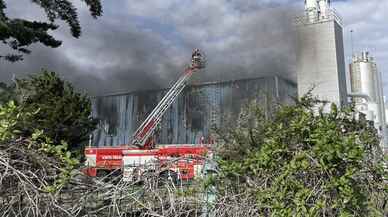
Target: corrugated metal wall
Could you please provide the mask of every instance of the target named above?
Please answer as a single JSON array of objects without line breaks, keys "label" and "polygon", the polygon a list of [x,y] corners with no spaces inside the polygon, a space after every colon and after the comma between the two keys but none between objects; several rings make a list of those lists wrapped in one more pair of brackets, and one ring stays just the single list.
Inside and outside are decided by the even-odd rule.
[{"label": "corrugated metal wall", "polygon": [[[292,103],[292,97],[296,97],[296,85],[293,83],[274,76],[254,79],[240,80],[191,86],[185,89],[172,106],[164,116],[156,135],[157,142],[160,144],[181,144],[185,143],[190,144],[199,142],[202,136],[208,138],[210,132],[213,126],[220,127],[227,118],[236,118],[242,107],[251,100],[256,99],[262,106],[268,110],[277,102],[282,103]],[[146,91],[115,95],[97,97],[93,99],[93,115],[100,120],[99,129],[94,132],[93,139],[93,145],[98,146],[115,146],[129,143],[131,139],[131,135],[152,110],[167,91],[168,90],[160,90],[158,91]]]}]

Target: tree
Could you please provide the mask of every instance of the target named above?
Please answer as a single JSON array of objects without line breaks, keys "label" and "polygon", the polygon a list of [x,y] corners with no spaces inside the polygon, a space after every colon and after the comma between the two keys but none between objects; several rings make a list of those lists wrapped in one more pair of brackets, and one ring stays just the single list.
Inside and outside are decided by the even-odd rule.
[{"label": "tree", "polygon": [[[61,20],[67,23],[70,27],[71,33],[73,37],[78,38],[81,34],[81,28],[78,17],[76,8],[74,6],[69,0],[32,0],[33,3],[39,5],[45,12],[49,21],[50,22],[45,22],[31,21],[23,19],[12,19],[8,17],[5,12],[6,7],[5,0],[0,0],[0,40],[17,53],[5,54],[0,54],[0,59],[5,59],[12,62],[22,60],[24,54],[28,54],[31,52],[28,48],[31,44],[39,42],[46,46],[54,48],[61,46],[61,42],[50,35],[49,31],[55,30],[59,27],[55,23],[56,20]],[[102,15],[102,8],[100,0],[83,0],[89,7],[92,16],[95,18]]]},{"label": "tree", "polygon": [[37,130],[42,130],[43,134],[52,140],[54,144],[60,144],[64,141],[69,144],[69,148],[72,149],[79,147],[80,144],[88,139],[89,134],[95,129],[96,122],[91,116],[91,104],[90,100],[87,96],[76,92],[70,83],[64,81],[53,72],[43,71],[44,72],[31,76],[26,79],[16,79],[16,95],[19,100],[18,104],[23,111],[33,113],[33,115],[26,117],[23,121],[18,123],[18,129],[23,136],[28,137]]},{"label": "tree", "polygon": [[[253,203],[251,212],[259,216],[383,216],[387,212],[388,188],[386,183],[387,175],[382,166],[384,162],[379,145],[379,138],[373,125],[360,116],[351,108],[340,110],[333,104],[329,113],[322,112],[324,107],[319,101],[308,96],[291,106],[283,106],[274,114],[273,118],[264,118],[256,106],[251,106],[241,117],[237,127],[224,137],[224,143],[229,144],[220,154],[220,162],[222,174],[217,183],[221,197],[227,195],[233,191],[234,195],[241,195],[241,201],[249,201]],[[243,151],[237,152],[241,147],[249,147]],[[233,153],[228,152],[230,146]]]}]

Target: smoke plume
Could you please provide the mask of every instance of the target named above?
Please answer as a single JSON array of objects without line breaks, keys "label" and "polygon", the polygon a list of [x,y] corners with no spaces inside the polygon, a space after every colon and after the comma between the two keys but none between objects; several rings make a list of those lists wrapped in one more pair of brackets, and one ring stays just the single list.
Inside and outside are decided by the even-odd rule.
[{"label": "smoke plume", "polygon": [[[197,47],[206,52],[209,67],[195,78],[200,82],[257,77],[275,74],[293,80],[295,76],[294,69],[295,59],[294,36],[292,24],[294,14],[289,5],[265,1],[227,0],[204,0],[192,1],[170,0],[162,1],[156,0],[132,1],[119,0],[104,2],[104,16],[97,20],[92,19],[82,4],[78,5],[83,33],[80,39],[71,38],[68,27],[64,24],[54,35],[63,41],[63,46],[57,49],[46,48],[40,45],[34,45],[32,54],[26,56],[24,62],[14,63],[0,62],[0,80],[7,81],[14,75],[22,76],[39,71],[43,68],[57,72],[81,89],[93,95],[99,95],[116,92],[163,88],[175,81],[185,65],[190,63],[191,50]],[[28,10],[23,10],[25,4],[29,4],[29,0],[8,1],[8,12],[11,16],[44,19],[41,10],[35,6]]]}]

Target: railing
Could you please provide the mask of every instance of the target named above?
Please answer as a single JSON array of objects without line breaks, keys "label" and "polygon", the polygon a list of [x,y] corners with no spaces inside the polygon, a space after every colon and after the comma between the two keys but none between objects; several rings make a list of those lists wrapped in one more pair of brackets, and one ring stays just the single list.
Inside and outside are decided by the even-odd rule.
[{"label": "railing", "polygon": [[339,25],[343,26],[343,20],[342,18],[334,8],[331,8],[326,11],[325,16],[322,16],[322,13],[310,13],[306,12],[302,15],[300,16],[296,16],[294,19],[294,23],[297,25],[306,25],[320,23],[335,20]]}]

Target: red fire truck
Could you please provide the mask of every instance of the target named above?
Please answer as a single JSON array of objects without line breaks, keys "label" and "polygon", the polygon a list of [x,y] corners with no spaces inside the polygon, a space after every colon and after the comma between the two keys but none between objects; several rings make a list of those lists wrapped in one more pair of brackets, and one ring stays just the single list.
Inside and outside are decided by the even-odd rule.
[{"label": "red fire truck", "polygon": [[108,173],[112,171],[121,171],[125,180],[131,180],[135,177],[139,178],[148,173],[158,173],[159,176],[172,176],[180,180],[189,180],[201,174],[206,162],[207,158],[212,156],[209,144],[156,145],[153,138],[153,135],[157,126],[165,113],[186,86],[193,74],[198,72],[205,67],[205,61],[203,56],[199,50],[195,49],[192,54],[192,63],[185,70],[183,74],[162,99],[146,119],[135,132],[133,135],[133,140],[131,144],[117,147],[90,147],[85,149],[86,165],[85,173],[90,176],[96,176]]}]

